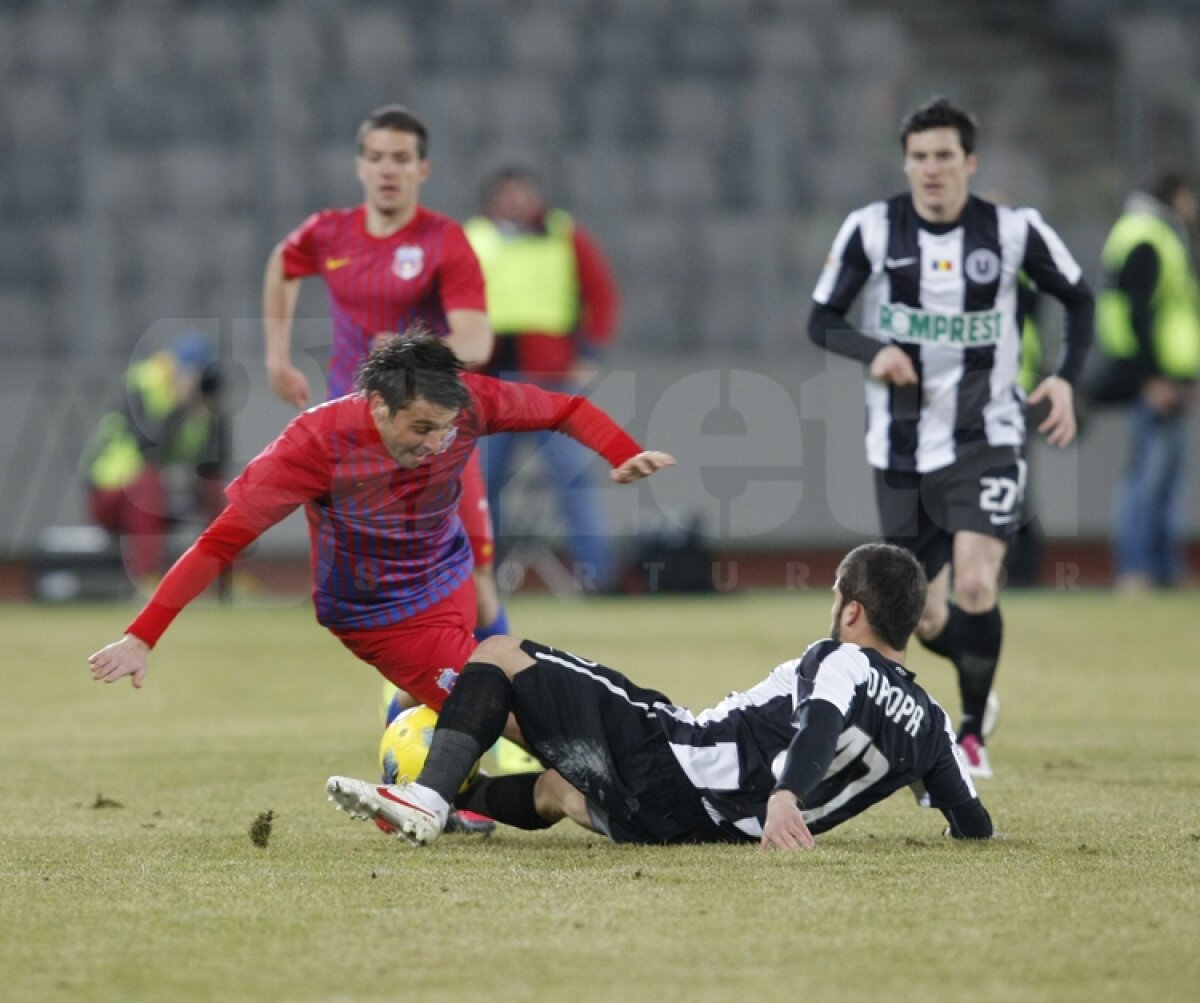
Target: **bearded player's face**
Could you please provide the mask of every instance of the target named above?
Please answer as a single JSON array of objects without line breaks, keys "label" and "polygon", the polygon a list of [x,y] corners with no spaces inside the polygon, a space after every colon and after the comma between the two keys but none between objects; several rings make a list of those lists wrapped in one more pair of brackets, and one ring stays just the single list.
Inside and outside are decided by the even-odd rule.
[{"label": "bearded player's face", "polygon": [[840,591],[835,584],[833,588],[833,593],[834,597],[831,612],[831,621],[830,636],[832,640],[840,642],[842,640],[840,620],[842,610],[845,604],[845,600]]},{"label": "bearded player's face", "polygon": [[357,161],[357,175],[363,187],[365,202],[373,209],[385,216],[407,217],[414,211],[418,201],[420,189],[429,176],[430,162],[420,156],[418,135],[384,128],[366,133]]},{"label": "bearded player's face", "polygon": [[415,399],[406,407],[390,414],[386,403],[380,395],[373,393],[368,397],[372,416],[387,452],[398,465],[407,469],[414,469],[433,456],[443,452],[451,446],[456,437],[455,421],[458,415],[457,410],[434,405],[422,398]]}]

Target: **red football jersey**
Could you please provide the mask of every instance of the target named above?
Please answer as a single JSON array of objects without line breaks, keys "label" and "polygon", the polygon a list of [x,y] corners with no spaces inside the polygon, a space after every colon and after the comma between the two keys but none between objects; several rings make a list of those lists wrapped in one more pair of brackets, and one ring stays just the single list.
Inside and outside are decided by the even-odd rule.
[{"label": "red football jersey", "polygon": [[403,331],[419,321],[434,334],[448,334],[447,312],[456,309],[486,310],[484,282],[479,263],[458,222],[420,206],[410,223],[389,237],[374,237],[366,231],[366,206],[349,209],[330,209],[313,214],[286,238],[283,255],[284,276],[291,279],[320,274],[328,289],[333,327],[333,343],[327,378],[329,399],[352,392],[354,378],[376,335],[388,331]]},{"label": "red football jersey", "polygon": [[200,593],[243,548],[298,507],[305,507],[310,532],[314,601],[320,623],[333,629],[362,629],[402,622],[454,593],[468,576],[472,563],[466,536],[456,510],[462,469],[481,434],[551,429],[570,435],[618,467],[642,448],[608,416],[583,397],[548,392],[528,384],[507,383],[469,372],[462,377],[471,392],[471,404],[457,416],[455,437],[445,450],[414,469],[400,468],[387,453],[361,392],[324,403],[301,413],[226,489],[230,504],[171,569],[128,631],[153,646],[179,610]]}]

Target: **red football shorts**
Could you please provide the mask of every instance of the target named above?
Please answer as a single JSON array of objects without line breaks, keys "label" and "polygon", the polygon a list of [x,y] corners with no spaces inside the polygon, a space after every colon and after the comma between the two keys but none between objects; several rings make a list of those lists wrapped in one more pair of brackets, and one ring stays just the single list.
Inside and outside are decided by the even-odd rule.
[{"label": "red football shorts", "polygon": [[490,566],[494,559],[494,538],[484,478],[477,448],[471,455],[463,471],[461,479],[462,491],[458,508],[459,515],[469,539],[476,567]]},{"label": "red football shorts", "polygon": [[333,629],[332,633],[357,657],[375,667],[385,678],[420,702],[439,710],[477,644],[473,634],[476,617],[474,582],[469,578],[452,595],[408,620],[387,627],[357,630]]}]

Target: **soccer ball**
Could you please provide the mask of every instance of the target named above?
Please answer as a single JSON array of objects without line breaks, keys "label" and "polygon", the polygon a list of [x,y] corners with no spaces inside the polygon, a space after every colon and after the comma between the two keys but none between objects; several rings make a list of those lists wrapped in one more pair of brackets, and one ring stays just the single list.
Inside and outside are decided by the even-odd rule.
[{"label": "soccer ball", "polygon": [[[404,784],[414,782],[426,761],[436,725],[438,715],[432,708],[421,705],[402,711],[394,717],[383,733],[379,749],[379,758],[383,784]],[[477,762],[459,790],[465,791],[480,770]]]}]

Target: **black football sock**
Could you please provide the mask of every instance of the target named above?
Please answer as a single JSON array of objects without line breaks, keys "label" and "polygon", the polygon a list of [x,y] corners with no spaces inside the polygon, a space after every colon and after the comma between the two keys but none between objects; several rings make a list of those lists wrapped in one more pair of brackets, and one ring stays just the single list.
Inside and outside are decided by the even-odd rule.
[{"label": "black football sock", "polygon": [[491,664],[471,662],[465,666],[440,713],[428,755],[417,782],[437,792],[448,802],[453,802],[456,793],[476,762],[500,737],[510,712],[513,696],[511,681],[499,667]]},{"label": "black football sock", "polygon": [[967,613],[954,603],[950,603],[946,624],[936,638],[921,641],[928,650],[952,660],[958,673],[962,712],[959,735],[972,734],[982,740],[982,720],[994,678],[1003,636],[1003,622],[998,607],[983,613],[975,614]]},{"label": "black football sock", "polygon": [[948,603],[948,616],[941,632],[935,637],[931,639],[920,638],[922,644],[929,650],[948,659],[957,664],[966,646],[968,615],[960,607],[953,603]]},{"label": "black football sock", "polygon": [[546,829],[556,823],[540,816],[535,809],[534,787],[541,773],[525,773],[497,777],[480,777],[473,782],[467,793],[459,796],[456,801],[457,807],[481,814],[507,825],[526,830]]},{"label": "black football sock", "polygon": [[958,669],[962,706],[962,716],[959,729],[959,738],[968,733],[982,740],[982,724],[988,698],[992,688],[1003,639],[1003,621],[998,606],[986,612],[977,614],[965,614],[968,630],[967,642],[956,663]]}]

